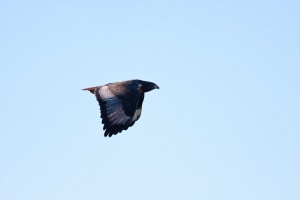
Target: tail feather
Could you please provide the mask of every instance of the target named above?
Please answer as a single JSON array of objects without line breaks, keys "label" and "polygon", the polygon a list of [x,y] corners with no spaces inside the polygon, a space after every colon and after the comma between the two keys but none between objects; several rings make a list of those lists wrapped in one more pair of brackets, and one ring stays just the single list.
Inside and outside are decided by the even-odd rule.
[{"label": "tail feather", "polygon": [[95,94],[95,92],[98,87],[89,87],[91,88],[86,88],[81,90],[87,90],[93,94]]}]

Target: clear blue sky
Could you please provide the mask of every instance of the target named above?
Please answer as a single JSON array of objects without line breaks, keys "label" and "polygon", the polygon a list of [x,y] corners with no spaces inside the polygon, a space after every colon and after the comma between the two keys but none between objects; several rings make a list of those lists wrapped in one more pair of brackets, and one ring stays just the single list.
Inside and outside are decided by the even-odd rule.
[{"label": "clear blue sky", "polygon": [[[0,137],[0,200],[83,200],[121,200],[183,200],[300,200],[300,1],[160,1],[0,1],[0,86],[1,92]],[[133,127],[112,138],[104,138],[98,105],[94,96],[80,89],[112,82],[136,78],[157,83],[161,89],[146,94],[141,118]]]}]

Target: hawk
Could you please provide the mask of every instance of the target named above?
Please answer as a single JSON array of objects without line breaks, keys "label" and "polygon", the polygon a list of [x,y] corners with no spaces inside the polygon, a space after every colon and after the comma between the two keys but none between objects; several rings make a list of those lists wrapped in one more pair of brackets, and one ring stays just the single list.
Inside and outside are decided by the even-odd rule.
[{"label": "hawk", "polygon": [[102,121],[103,127],[105,137],[115,135],[125,130],[134,125],[134,123],[141,117],[142,106],[145,94],[143,93],[160,88],[154,83],[140,80],[136,79],[137,80],[130,80],[119,82],[110,83],[105,85],[101,86],[92,87],[83,89],[89,91],[95,95],[100,107]]}]

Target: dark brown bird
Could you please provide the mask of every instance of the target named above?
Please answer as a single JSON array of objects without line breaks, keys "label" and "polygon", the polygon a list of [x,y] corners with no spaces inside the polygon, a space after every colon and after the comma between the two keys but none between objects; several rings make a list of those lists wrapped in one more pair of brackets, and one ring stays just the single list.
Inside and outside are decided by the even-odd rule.
[{"label": "dark brown bird", "polygon": [[110,83],[103,86],[99,86],[82,89],[89,91],[95,95],[99,104],[101,112],[102,123],[104,123],[103,130],[105,130],[104,137],[108,136],[110,137],[128,129],[131,126],[140,118],[142,109],[142,105],[144,98],[144,93],[159,88],[156,84],[151,82],[139,80],[129,80],[120,82]]}]

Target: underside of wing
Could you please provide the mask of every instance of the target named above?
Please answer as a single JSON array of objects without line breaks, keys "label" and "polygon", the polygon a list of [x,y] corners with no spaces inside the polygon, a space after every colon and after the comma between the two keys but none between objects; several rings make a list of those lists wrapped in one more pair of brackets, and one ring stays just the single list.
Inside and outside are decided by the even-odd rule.
[{"label": "underside of wing", "polygon": [[136,110],[141,93],[138,89],[136,84],[131,83],[124,85],[110,84],[96,89],[95,92],[96,97],[100,106],[101,112],[102,123],[104,124],[103,130],[105,130],[104,136],[111,136],[121,132],[128,129],[128,127],[133,125],[132,123]]}]

